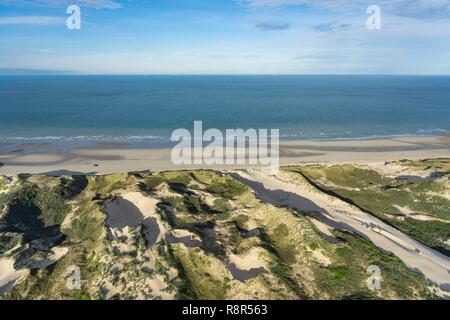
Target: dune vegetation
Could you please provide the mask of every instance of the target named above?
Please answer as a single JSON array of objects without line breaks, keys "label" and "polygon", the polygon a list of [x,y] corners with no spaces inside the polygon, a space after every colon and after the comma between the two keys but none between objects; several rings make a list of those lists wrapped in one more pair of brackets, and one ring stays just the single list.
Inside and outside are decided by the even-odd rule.
[{"label": "dune vegetation", "polygon": [[[37,175],[19,175],[0,196],[0,260],[14,259],[14,268],[2,271],[9,277],[0,279],[1,299],[429,299],[434,297],[424,276],[407,268],[401,260],[351,232],[328,230],[329,238],[324,236],[312,217],[287,208],[277,207],[259,200],[249,188],[225,173],[209,171],[146,172],[100,176],[76,176],[52,177]],[[368,169],[348,165],[289,167],[284,170],[305,176],[323,190],[344,198],[430,246],[444,252],[450,249],[443,241],[449,238],[449,226],[440,220],[421,221],[405,216],[399,208],[406,208],[420,214],[443,220],[450,219],[450,201],[441,195],[445,190],[444,175],[436,179],[398,180]],[[382,287],[378,290],[369,290],[367,268],[373,263],[382,269]],[[68,287],[68,272],[75,265],[80,271],[79,287]],[[131,224],[128,219],[131,210],[138,210],[137,223]],[[0,178],[0,186],[5,190],[6,184]],[[124,228],[113,227],[118,220]],[[434,170],[440,164],[432,163]]]},{"label": "dune vegetation", "polygon": [[285,170],[297,173],[308,179],[320,190],[344,200],[379,218],[419,241],[445,254],[450,256],[450,163],[450,159],[431,159],[419,161],[400,161],[392,164],[404,169],[409,174],[386,174],[369,167],[349,165],[338,165],[330,166],[316,165],[297,167],[290,167]]}]

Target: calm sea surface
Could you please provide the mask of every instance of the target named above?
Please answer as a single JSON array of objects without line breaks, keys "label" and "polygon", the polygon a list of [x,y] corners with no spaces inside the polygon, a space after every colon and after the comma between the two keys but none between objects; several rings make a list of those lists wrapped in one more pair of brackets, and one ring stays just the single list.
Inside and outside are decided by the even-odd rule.
[{"label": "calm sea surface", "polygon": [[450,132],[450,77],[411,76],[47,76],[0,77],[0,141],[84,141],[152,143],[163,143],[168,141],[173,129],[182,128],[192,129],[194,120],[202,120],[204,128],[280,128],[281,139],[335,139],[362,138],[384,136],[441,134]]}]

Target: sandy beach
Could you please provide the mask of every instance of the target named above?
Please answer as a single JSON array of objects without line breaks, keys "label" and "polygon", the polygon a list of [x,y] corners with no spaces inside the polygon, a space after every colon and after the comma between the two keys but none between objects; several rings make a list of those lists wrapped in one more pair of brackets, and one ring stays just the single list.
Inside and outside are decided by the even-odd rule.
[{"label": "sandy beach", "polygon": [[[446,299],[450,298],[450,257],[433,247],[359,207],[336,196],[320,190],[305,178],[290,171],[285,167],[274,173],[268,174],[253,165],[213,166],[176,166],[170,159],[171,149],[138,148],[130,145],[118,144],[103,144],[80,147],[58,147],[47,144],[29,144],[9,145],[0,146],[0,175],[12,176],[25,173],[55,175],[85,174],[98,175],[123,172],[144,171],[168,171],[190,169],[215,169],[221,173],[202,172],[193,185],[198,186],[190,192],[190,196],[211,208],[215,208],[219,193],[211,194],[207,186],[213,183],[208,176],[223,177],[225,173],[250,188],[256,203],[251,203],[248,198],[227,198],[225,204],[250,221],[235,231],[240,233],[243,247],[250,246],[248,250],[230,251],[223,263],[218,260],[211,260],[221,279],[237,280],[241,284],[256,283],[262,277],[270,277],[271,273],[269,251],[251,246],[259,243],[259,235],[262,230],[276,239],[278,227],[273,230],[266,228],[274,223],[271,219],[278,209],[290,209],[283,212],[283,219],[292,216],[283,226],[294,223],[295,232],[289,231],[294,239],[306,239],[314,234],[315,230],[295,222],[298,217],[310,222],[327,242],[320,247],[308,246],[302,257],[313,264],[304,264],[304,270],[312,270],[317,267],[333,270],[336,260],[327,246],[341,246],[341,241],[332,230],[347,231],[366,240],[386,253],[393,254],[411,271],[423,274],[428,290],[436,296]],[[135,230],[140,230],[148,247],[139,254],[147,260],[141,264],[150,270],[162,258],[159,244],[162,239],[169,245],[182,250],[179,254],[184,257],[189,250],[201,250],[210,238],[203,233],[195,234],[196,229],[183,229],[183,224],[170,226],[156,213],[161,200],[175,197],[166,181],[150,196],[137,187],[145,180],[143,173],[140,178],[132,178],[130,184],[110,192],[102,207],[108,228],[108,238],[114,251],[122,260],[113,261],[109,254],[106,259],[119,270],[127,270],[123,266],[129,263],[128,256],[136,252]],[[450,158],[450,136],[429,136],[358,140],[282,141],[280,148],[280,165],[311,164],[362,164],[392,178],[409,177],[416,179],[428,177],[431,170],[417,170],[402,166],[400,162],[389,163],[401,159]],[[23,279],[27,274],[20,269],[16,270],[13,260],[7,258],[0,261],[0,287],[6,290]],[[138,280],[142,285],[152,289],[152,296],[167,299],[174,299],[173,292],[167,291],[168,286],[165,274]],[[406,217],[426,222],[432,220],[448,224],[447,218],[433,215],[439,211],[440,206],[433,213],[416,211],[401,203],[395,203],[399,219]],[[112,281],[114,275],[103,283],[106,300],[126,290],[127,286],[120,287]],[[55,247],[51,257],[32,266],[46,267],[48,263],[54,263],[69,252],[66,247]],[[219,221],[212,231],[222,241],[228,241],[227,234],[229,222]],[[186,221],[201,221],[194,224],[203,226],[200,213],[189,216],[186,208],[186,214],[179,214]],[[12,185],[21,179],[16,178],[3,180]],[[73,217],[69,217],[64,224],[66,229],[71,225]],[[439,196],[447,198],[449,188],[445,188]],[[257,203],[265,206],[261,211],[254,209]],[[178,195],[183,204],[190,197]],[[92,193],[87,193],[89,200],[85,203],[91,203]],[[301,245],[297,243],[296,252],[301,252]],[[169,172],[161,175],[186,174]],[[349,185],[348,189],[356,190],[357,186]],[[102,180],[103,176],[88,180]],[[295,266],[303,266],[299,261]]]},{"label": "sandy beach", "polygon": [[[131,145],[117,144],[102,144],[83,147],[64,148],[43,144],[21,144],[12,146],[5,144],[0,149],[0,175],[13,175],[22,173],[59,175],[68,174],[107,174],[120,172],[180,170],[189,169],[232,169],[253,167],[248,165],[176,165],[171,162],[171,148],[154,149],[148,148],[138,148]],[[402,159],[416,159],[446,157],[450,157],[450,136],[425,136],[421,137],[406,137],[360,140],[313,140],[281,141],[280,146],[280,165],[288,165],[300,163],[360,163],[392,161]]]}]

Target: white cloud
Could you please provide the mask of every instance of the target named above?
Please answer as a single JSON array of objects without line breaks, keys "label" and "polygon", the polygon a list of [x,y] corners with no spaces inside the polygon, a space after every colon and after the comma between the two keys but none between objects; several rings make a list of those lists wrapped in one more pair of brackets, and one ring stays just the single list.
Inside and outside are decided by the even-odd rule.
[{"label": "white cloud", "polygon": [[331,0],[247,0],[236,0],[237,2],[247,4],[254,7],[273,6],[302,5],[312,7],[317,7],[346,12],[351,11],[362,11],[364,12],[368,5],[374,4],[378,5],[387,13],[401,16],[418,18],[422,19],[437,18],[450,18],[450,0]]},{"label": "white cloud", "polygon": [[13,16],[9,17],[0,17],[0,25],[51,25],[64,23],[64,19],[59,17],[43,16]]},{"label": "white cloud", "polygon": [[78,5],[82,7],[86,7],[98,9],[117,9],[121,7],[121,4],[113,0],[0,0],[0,5],[31,5],[43,7],[55,7],[73,5],[73,4]]},{"label": "white cloud", "polygon": [[270,22],[266,22],[262,21],[264,22],[256,22],[254,26],[255,29],[261,31],[281,31],[286,30],[290,28],[290,25],[287,23]]}]

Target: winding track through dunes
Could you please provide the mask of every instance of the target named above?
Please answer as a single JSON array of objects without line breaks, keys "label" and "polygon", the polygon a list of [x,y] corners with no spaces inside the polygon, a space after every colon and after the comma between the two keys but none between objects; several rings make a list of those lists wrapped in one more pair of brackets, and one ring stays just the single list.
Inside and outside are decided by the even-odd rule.
[{"label": "winding track through dunes", "polygon": [[300,177],[298,178],[281,171],[275,176],[268,176],[254,170],[249,171],[235,171],[231,173],[234,178],[252,189],[260,200],[281,207],[286,207],[309,214],[332,228],[353,232],[362,236],[383,250],[392,253],[402,260],[411,270],[421,272],[429,280],[439,286],[446,296],[450,298],[450,258],[422,244],[376,218],[341,200],[324,193],[318,191],[306,181]]}]

